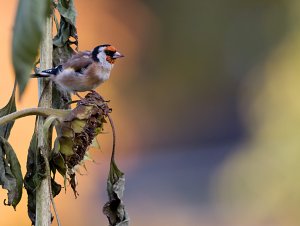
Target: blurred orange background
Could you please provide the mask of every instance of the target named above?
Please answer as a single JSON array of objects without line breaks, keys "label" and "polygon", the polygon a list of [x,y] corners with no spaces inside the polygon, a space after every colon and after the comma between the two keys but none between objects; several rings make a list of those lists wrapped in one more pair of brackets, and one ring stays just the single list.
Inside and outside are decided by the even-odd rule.
[{"label": "blurred orange background", "polygon": [[[295,0],[254,0],[237,1],[233,0],[169,1],[148,0],[106,1],[99,0],[81,1],[76,0],[75,5],[78,13],[77,22],[80,50],[91,49],[98,44],[111,43],[126,56],[118,61],[115,66],[110,80],[97,89],[110,102],[117,131],[117,162],[126,175],[126,187],[124,201],[131,220],[131,225],[166,225],[183,226],[187,225],[228,226],[298,226],[300,221],[299,213],[300,207],[300,144],[299,140],[300,128],[300,63],[299,3]],[[111,148],[111,131],[107,125],[108,134],[100,135],[101,151],[93,150],[92,154],[97,164],[87,163],[88,172],[81,170],[84,175],[79,177],[78,196],[76,200],[68,186],[66,195],[63,191],[55,200],[63,225],[89,226],[108,225],[106,218],[102,213],[102,207],[107,200],[105,189]],[[4,106],[10,97],[14,79],[11,61],[11,50],[12,32],[17,2],[0,0],[2,6],[0,10],[0,106]],[[27,148],[33,131],[34,117],[27,117],[16,121],[9,139],[17,154],[25,174]],[[0,225],[31,225],[27,215],[26,190],[16,212],[13,208],[0,205]],[[37,80],[30,80],[22,99],[17,102],[18,109],[37,106]],[[6,199],[6,192],[0,189],[0,200]]]}]

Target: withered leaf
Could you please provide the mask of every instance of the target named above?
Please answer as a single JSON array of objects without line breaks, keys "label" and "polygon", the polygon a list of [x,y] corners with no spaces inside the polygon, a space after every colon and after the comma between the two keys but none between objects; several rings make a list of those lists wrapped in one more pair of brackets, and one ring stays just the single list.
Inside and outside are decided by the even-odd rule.
[{"label": "withered leaf", "polygon": [[77,47],[78,45],[78,41],[77,30],[75,25],[76,21],[76,12],[73,0],[68,0],[70,1],[58,1],[58,3],[57,8],[61,16],[60,24],[58,33],[57,34],[54,38],[53,40],[53,44],[57,47],[61,48],[67,45],[69,45],[69,38],[71,37],[75,39],[75,43]]},{"label": "withered leaf", "polygon": [[37,173],[37,168],[35,162],[36,157],[36,153],[38,153],[37,148],[38,148],[37,143],[37,136],[35,132],[32,137],[28,151],[26,168],[27,170],[24,180],[24,186],[27,192],[28,198],[27,207],[28,205],[28,215],[32,223],[32,225],[35,225],[35,221],[36,197],[36,187],[40,184],[41,180]]},{"label": "withered leaf", "polygon": [[10,144],[7,141],[7,140],[2,137],[0,137],[0,152],[1,156],[0,161],[0,184],[4,189],[8,190],[8,200],[7,205],[11,205],[15,208],[21,199],[22,195],[23,179],[20,164],[14,151]]},{"label": "withered leaf", "polygon": [[62,187],[61,186],[61,185],[56,182],[52,177],[51,179],[51,188],[53,197],[57,196],[60,192]]},{"label": "withered leaf", "polygon": [[107,189],[109,200],[110,201],[106,203],[103,208],[103,213],[107,216],[109,223],[110,226],[128,226],[129,224],[129,218],[128,214],[125,210],[125,207],[122,201],[124,191],[125,187],[125,178],[124,173],[121,172],[118,168],[114,161],[115,160],[112,160],[111,165],[111,169],[109,175],[109,177],[107,183]]},{"label": "withered leaf", "polygon": [[53,153],[51,157],[50,166],[53,172],[56,170],[64,177],[66,176],[66,173],[67,171],[64,159],[61,154],[60,152],[56,153]]},{"label": "withered leaf", "polygon": [[[14,112],[16,111],[15,95],[16,85],[16,81],[15,83],[12,94],[9,101],[6,106],[1,109],[0,110],[0,118],[4,116]],[[9,135],[14,123],[14,121],[12,121],[0,126],[0,136],[1,136],[6,139],[8,139]]]},{"label": "withered leaf", "polygon": [[67,22],[74,26],[75,26],[76,22],[76,14],[77,14],[75,9],[74,2],[73,0],[60,0],[62,1],[58,1],[58,3],[57,7],[60,14],[65,18]]}]

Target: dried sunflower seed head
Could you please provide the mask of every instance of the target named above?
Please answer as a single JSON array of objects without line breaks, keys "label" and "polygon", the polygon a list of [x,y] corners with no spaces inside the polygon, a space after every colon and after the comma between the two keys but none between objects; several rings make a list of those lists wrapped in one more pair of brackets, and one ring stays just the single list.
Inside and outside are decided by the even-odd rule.
[{"label": "dried sunflower seed head", "polygon": [[106,102],[97,92],[93,91],[86,95],[83,99],[78,102],[76,107],[70,112],[60,124],[58,129],[58,133],[59,151],[63,158],[66,166],[66,171],[70,178],[70,182],[75,193],[75,197],[77,195],[76,188],[75,167],[82,162],[89,146],[91,145],[94,139],[103,129],[103,123],[106,123],[105,118],[111,111]]}]

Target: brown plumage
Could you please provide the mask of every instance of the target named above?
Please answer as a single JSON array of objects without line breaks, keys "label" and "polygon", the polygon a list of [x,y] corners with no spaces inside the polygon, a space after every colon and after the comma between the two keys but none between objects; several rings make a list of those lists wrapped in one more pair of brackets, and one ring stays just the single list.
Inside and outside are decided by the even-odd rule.
[{"label": "brown plumage", "polygon": [[87,67],[89,64],[93,63],[93,60],[91,56],[91,51],[85,51],[83,52],[79,52],[71,57],[69,60],[62,65],[64,69],[65,68],[74,68],[75,71],[80,69],[83,68]]}]

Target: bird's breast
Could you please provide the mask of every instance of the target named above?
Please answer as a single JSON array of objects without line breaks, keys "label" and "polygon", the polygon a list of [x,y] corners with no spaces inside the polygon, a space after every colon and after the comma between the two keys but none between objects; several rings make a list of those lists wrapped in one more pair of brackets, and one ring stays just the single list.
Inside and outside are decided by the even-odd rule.
[{"label": "bird's breast", "polygon": [[96,64],[97,63],[93,64],[85,71],[86,75],[92,78],[94,79],[92,80],[99,80],[100,84],[101,83],[109,79],[111,70],[113,68],[109,65],[106,65]]},{"label": "bird's breast", "polygon": [[109,79],[110,75],[111,67],[102,67],[104,66],[96,63],[89,65],[84,71],[80,72],[76,72],[74,69],[68,68],[64,70],[52,79],[58,84],[65,90],[72,91],[88,91],[94,89],[100,85],[102,83]]}]

